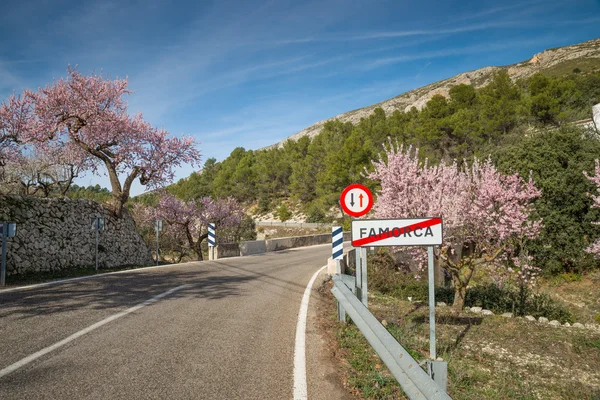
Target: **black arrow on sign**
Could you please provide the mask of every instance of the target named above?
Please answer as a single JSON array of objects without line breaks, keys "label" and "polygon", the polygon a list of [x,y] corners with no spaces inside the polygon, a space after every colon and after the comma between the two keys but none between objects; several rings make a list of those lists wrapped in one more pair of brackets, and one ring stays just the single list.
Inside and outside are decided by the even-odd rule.
[{"label": "black arrow on sign", "polygon": [[354,193],[351,193],[351,198],[350,205],[353,206],[354,206],[355,202],[354,204]]}]

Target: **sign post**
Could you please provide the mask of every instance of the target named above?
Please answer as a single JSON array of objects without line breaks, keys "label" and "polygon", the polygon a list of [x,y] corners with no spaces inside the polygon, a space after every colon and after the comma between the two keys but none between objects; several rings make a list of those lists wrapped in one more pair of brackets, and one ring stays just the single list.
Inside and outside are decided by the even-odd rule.
[{"label": "sign post", "polygon": [[[430,360],[427,361],[428,373],[444,390],[447,384],[447,363],[443,361],[437,361],[436,342],[435,315],[434,255],[434,245],[442,245],[443,239],[442,219],[438,217],[427,217],[429,218],[352,220],[352,246],[359,247],[361,251],[370,246],[428,246],[428,282],[430,341]],[[366,287],[361,289],[366,293]]]},{"label": "sign post", "polygon": [[159,232],[163,230],[163,221],[161,220],[157,220],[155,221],[156,241],[156,264],[158,267],[159,263]]},{"label": "sign post", "polygon": [[208,226],[208,238],[207,238],[209,249],[209,260],[213,260],[215,259],[214,248],[216,244],[215,223],[209,223]]},{"label": "sign post", "polygon": [[2,252],[1,256],[0,279],[0,286],[5,286],[6,272],[7,267],[6,266],[7,239],[9,237],[14,237],[16,234],[16,223],[12,222],[2,222],[0,226],[2,237]]},{"label": "sign post", "polygon": [[[340,197],[340,204],[345,213],[353,217],[360,217],[366,215],[371,209],[373,205],[373,196],[371,192],[366,186],[359,184],[351,184],[344,189]],[[355,248],[355,265],[356,269],[355,278],[355,285],[358,297],[365,306],[368,306],[367,297],[368,299],[367,280],[367,256],[366,249],[360,248]]]},{"label": "sign post", "polygon": [[92,218],[92,229],[96,231],[96,239],[95,258],[96,263],[95,265],[95,269],[97,273],[98,271],[98,265],[99,263],[98,258],[99,236],[99,232],[100,230],[104,230],[104,217],[100,216],[97,216]]}]

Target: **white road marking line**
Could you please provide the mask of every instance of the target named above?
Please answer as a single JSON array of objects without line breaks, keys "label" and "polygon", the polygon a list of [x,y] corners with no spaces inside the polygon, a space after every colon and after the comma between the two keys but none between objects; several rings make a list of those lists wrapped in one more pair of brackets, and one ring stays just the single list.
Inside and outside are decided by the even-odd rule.
[{"label": "white road marking line", "polygon": [[294,354],[294,385],[293,383],[294,400],[306,400],[308,395],[307,390],[306,365],[306,329],[308,308],[312,287],[319,273],[327,267],[327,264],[314,273],[306,288],[303,296],[301,302],[300,310],[298,316]]},{"label": "white road marking line", "polygon": [[64,339],[56,343],[30,355],[11,365],[1,370],[0,371],[0,378],[5,376],[24,366],[48,353],[49,353],[74,340],[102,326],[117,319],[134,312],[163,298],[177,291],[190,286],[186,284],[176,287],[156,296],[153,297],[135,306],[113,315],[71,335]]}]

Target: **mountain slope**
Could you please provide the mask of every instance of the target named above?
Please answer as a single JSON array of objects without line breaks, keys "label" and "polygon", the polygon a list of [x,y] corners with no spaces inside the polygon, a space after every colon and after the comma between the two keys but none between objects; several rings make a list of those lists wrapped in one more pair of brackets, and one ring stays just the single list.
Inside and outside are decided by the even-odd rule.
[{"label": "mountain slope", "polygon": [[380,103],[344,113],[335,117],[318,122],[289,137],[278,143],[265,148],[280,146],[288,139],[296,140],[305,135],[312,137],[320,132],[327,121],[337,119],[344,122],[358,123],[361,118],[368,117],[376,107],[381,107],[388,116],[396,110],[407,111],[413,106],[420,110],[436,93],[448,97],[450,87],[461,84],[469,84],[477,88],[487,85],[495,72],[501,70],[506,70],[513,79],[527,78],[539,72],[549,75],[562,75],[566,73],[571,73],[576,67],[585,73],[600,70],[600,38],[569,46],[549,49],[535,55],[530,59],[516,64],[505,66],[491,66],[468,72],[462,73],[450,78],[419,88],[410,91]]}]

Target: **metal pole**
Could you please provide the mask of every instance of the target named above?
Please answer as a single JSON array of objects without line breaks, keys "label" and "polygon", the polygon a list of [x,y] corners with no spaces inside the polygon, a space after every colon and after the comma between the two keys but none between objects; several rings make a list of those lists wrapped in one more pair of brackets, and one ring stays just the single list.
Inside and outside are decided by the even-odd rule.
[{"label": "metal pole", "polygon": [[95,269],[97,273],[98,271],[98,254],[99,236],[99,229],[98,231],[99,225],[99,221],[100,220],[96,219],[96,262]]},{"label": "metal pole", "polygon": [[361,247],[357,247],[355,250],[355,277],[356,295],[362,302],[362,282],[363,284],[362,276],[362,272],[361,251]]},{"label": "metal pole", "polygon": [[361,254],[361,266],[362,270],[361,297],[362,303],[368,308],[368,292],[367,259],[367,250],[364,246],[360,248]]},{"label": "metal pole", "polygon": [[159,263],[159,231],[157,227],[156,232],[156,264],[158,267]]},{"label": "metal pole", "polygon": [[8,225],[6,222],[2,224],[2,256],[0,274],[0,286],[5,286],[6,266],[6,248]]},{"label": "metal pole", "polygon": [[437,357],[436,352],[436,345],[435,322],[435,290],[434,273],[435,275],[434,266],[434,257],[433,246],[428,246],[428,265],[429,307],[430,335],[430,356],[432,360],[436,360]]}]

